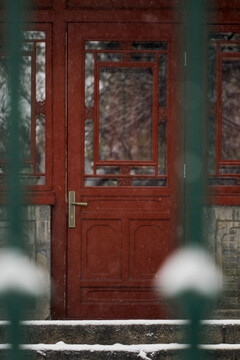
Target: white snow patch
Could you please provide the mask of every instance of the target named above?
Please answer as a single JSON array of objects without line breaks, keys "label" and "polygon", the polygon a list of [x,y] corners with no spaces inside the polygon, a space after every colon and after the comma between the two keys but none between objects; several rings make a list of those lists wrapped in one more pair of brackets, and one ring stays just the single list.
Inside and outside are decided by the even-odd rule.
[{"label": "white snow patch", "polygon": [[[97,352],[95,351],[108,352],[121,352],[121,351],[134,353],[138,353],[143,359],[148,360],[147,354],[153,354],[158,351],[183,350],[189,347],[189,345],[185,344],[172,343],[168,344],[149,344],[127,345],[120,344],[108,345],[92,345],[66,344],[61,342],[54,344],[34,344],[20,345],[20,348],[26,350],[31,350],[36,351],[45,356],[47,351],[78,351],[76,352],[86,351]],[[219,344],[215,344],[199,345],[199,348],[206,350],[240,350],[240,344],[228,344],[223,343]],[[0,344],[0,350],[5,350],[11,348],[11,344]]]},{"label": "white snow patch", "polygon": [[168,297],[173,297],[187,291],[192,291],[208,297],[213,297],[222,289],[222,275],[220,271],[216,266],[208,253],[201,248],[189,247],[178,250],[167,259],[156,276],[155,284],[161,293]]},{"label": "white snow patch", "polygon": [[[138,320],[132,319],[134,320],[34,320],[22,321],[20,325],[29,326],[33,326],[31,325],[38,326],[92,326],[90,325],[99,326],[105,325],[114,326],[137,325],[144,325],[148,326],[155,325],[167,325],[171,326],[178,325],[185,325],[190,322],[187,320]],[[240,326],[240,320],[232,319],[223,320],[223,319],[210,319],[206,320],[202,320],[201,323],[203,325],[217,325],[219,326],[236,325]],[[0,321],[0,326],[7,325],[9,324],[9,321]],[[154,335],[153,333],[148,333],[145,335],[149,336]],[[116,329],[116,331],[120,331],[120,329]]]},{"label": "white snow patch", "polygon": [[31,262],[28,257],[20,252],[12,250],[2,249],[0,252],[0,293],[4,293],[12,291],[29,294],[34,296],[38,296],[46,292],[46,285],[45,277],[42,271]]},{"label": "white snow patch", "polygon": [[[184,325],[188,323],[188,320],[147,320],[141,319],[139,320],[131,319],[129,320],[37,320],[23,321],[22,323],[23,325],[52,326],[58,325],[65,326],[92,326],[90,325],[99,326],[105,325],[113,326],[136,325],[147,325],[145,326],[152,325]],[[4,321],[0,321],[0,326],[8,323]]]},{"label": "white snow patch", "polygon": [[138,353],[143,355],[144,352],[147,357],[146,354],[164,350],[164,351],[171,350],[179,350],[184,349],[188,346],[184,344],[147,344],[125,345],[121,344],[107,345],[103,345],[95,344],[97,345],[75,344],[67,344],[60,342],[55,344],[41,344],[21,345],[21,348],[30,350],[41,351],[88,351],[95,352],[93,351],[114,352],[119,352],[121,351]]},{"label": "white snow patch", "polygon": [[142,350],[140,351],[138,356],[145,360],[151,360],[151,358],[150,358],[146,355],[145,351]]}]

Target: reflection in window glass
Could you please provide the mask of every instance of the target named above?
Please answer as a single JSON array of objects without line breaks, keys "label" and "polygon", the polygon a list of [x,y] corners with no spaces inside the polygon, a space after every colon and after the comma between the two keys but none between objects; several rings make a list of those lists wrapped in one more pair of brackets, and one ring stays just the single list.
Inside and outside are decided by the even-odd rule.
[{"label": "reflection in window glass", "polygon": [[152,179],[146,179],[142,178],[144,179],[133,179],[132,182],[132,186],[145,186],[143,187],[150,186],[166,186],[167,184],[167,182],[165,178],[163,179],[156,179],[158,178]]},{"label": "reflection in window glass", "polygon": [[34,48],[34,44],[30,42],[22,42],[21,46],[21,50],[24,51],[29,52],[33,52]]},{"label": "reflection in window glass", "polygon": [[45,31],[23,31],[22,34],[22,38],[26,40],[26,39],[29,40],[36,40],[45,39],[46,37]]},{"label": "reflection in window glass", "polygon": [[132,53],[131,56],[131,61],[138,62],[138,61],[141,62],[155,62],[156,60],[156,54],[152,53]]},{"label": "reflection in window glass", "polygon": [[220,166],[219,169],[219,173],[222,174],[240,174],[240,167],[238,166]]},{"label": "reflection in window glass", "polygon": [[113,166],[109,167],[105,166],[103,167],[97,167],[96,172],[97,175],[117,175],[121,174],[121,168],[119,167],[111,167]]},{"label": "reflection in window glass", "polygon": [[121,61],[121,54],[117,53],[119,54],[113,53],[101,53],[97,54],[97,61]]},{"label": "reflection in window glass", "polygon": [[[19,137],[22,161],[22,165],[21,174],[29,174],[21,177],[21,181],[26,184],[40,185],[45,184],[45,175],[46,131],[46,51],[45,31],[24,31],[23,36],[24,40],[21,47],[22,53],[20,68],[20,81],[19,104],[20,115],[19,130]],[[2,55],[0,59],[0,160],[0,172],[3,173],[5,167],[3,159],[6,152],[6,146],[5,142],[8,138],[8,118],[10,109],[7,80],[7,59]]]},{"label": "reflection in window glass", "polygon": [[92,53],[86,53],[85,60],[85,106],[88,107],[93,106],[94,102],[94,54]]},{"label": "reflection in window glass", "polygon": [[45,173],[45,137],[46,139],[45,132],[45,115],[43,114],[39,114],[36,118],[36,152],[37,150],[36,157],[36,172],[39,173]]},{"label": "reflection in window glass", "polygon": [[240,44],[224,44],[220,45],[220,51],[225,52],[240,52]]},{"label": "reflection in window glass", "polygon": [[31,106],[32,92],[32,56],[23,56],[22,59],[20,78],[20,119],[21,117],[20,126],[20,141],[21,155],[24,160],[31,160],[31,132],[32,126],[31,122],[32,112]]},{"label": "reflection in window glass", "polygon": [[146,167],[142,166],[144,167],[133,167],[131,170],[130,175],[155,175],[155,168],[153,167]]},{"label": "reflection in window glass", "polygon": [[36,44],[36,99],[37,101],[41,101],[45,100],[46,96],[46,70],[45,66],[46,60],[46,51],[45,49],[46,45],[44,42],[40,42]]},{"label": "reflection in window glass", "polygon": [[94,144],[94,126],[93,119],[87,119],[85,122],[85,174],[88,175],[93,174],[93,158]]},{"label": "reflection in window glass", "polygon": [[235,41],[240,39],[240,33],[232,32],[210,32],[209,35],[209,40],[216,41],[226,41],[224,40],[231,41]]},{"label": "reflection in window glass", "polygon": [[213,177],[208,179],[208,184],[214,186],[225,186],[223,185],[232,186],[238,185],[238,180],[237,178],[229,177]]},{"label": "reflection in window glass", "polygon": [[104,186],[113,187],[118,186],[118,180],[114,178],[85,178],[84,183],[85,186],[90,186],[88,187],[95,186]]},{"label": "reflection in window glass", "polygon": [[240,93],[240,59],[224,59],[222,62],[222,160],[236,160],[240,159]]},{"label": "reflection in window glass", "polygon": [[86,41],[85,44],[85,49],[88,50],[116,50],[120,49],[120,42],[116,41]]},{"label": "reflection in window glass", "polygon": [[123,67],[101,67],[99,78],[99,158],[101,160],[152,160],[152,115],[153,101],[152,97],[153,87],[153,69],[143,67],[139,68]]},{"label": "reflection in window glass", "polygon": [[158,174],[161,175],[166,175],[167,171],[167,127],[167,123],[165,122],[159,122],[158,129]]},{"label": "reflection in window glass", "polygon": [[137,50],[167,50],[168,48],[168,43],[163,41],[164,42],[133,42],[133,48]]},{"label": "reflection in window glass", "polygon": [[159,107],[161,107],[165,108],[167,105],[167,55],[165,54],[160,54],[159,57]]}]

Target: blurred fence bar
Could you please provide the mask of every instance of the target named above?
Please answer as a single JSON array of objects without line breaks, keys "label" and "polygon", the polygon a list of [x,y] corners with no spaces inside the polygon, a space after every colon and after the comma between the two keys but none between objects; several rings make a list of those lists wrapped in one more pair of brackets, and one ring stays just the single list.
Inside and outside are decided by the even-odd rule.
[{"label": "blurred fence bar", "polygon": [[192,242],[192,243],[201,244],[202,230],[202,207],[204,199],[204,153],[205,149],[204,142],[204,116],[206,75],[204,71],[205,53],[205,49],[206,45],[203,24],[204,0],[186,0],[185,36],[186,46],[186,101],[187,107],[185,113],[185,161],[186,167],[185,190],[185,235],[187,243]]},{"label": "blurred fence bar", "polygon": [[[7,242],[9,247],[14,249],[23,250],[23,238],[21,228],[22,223],[21,218],[22,211],[21,206],[21,190],[19,177],[21,164],[20,153],[19,135],[20,113],[19,107],[20,79],[20,61],[21,23],[23,8],[22,0],[6,0],[5,4],[6,8],[6,18],[7,22],[6,37],[6,50],[8,61],[8,82],[10,98],[10,113],[8,125],[7,156],[7,182],[6,186],[7,192],[7,218],[9,225],[8,237]],[[6,295],[6,308],[10,322],[10,328],[9,341],[11,345],[11,349],[9,352],[9,359],[13,360],[22,359],[22,354],[19,348],[20,334],[19,322],[22,310],[22,298],[14,293]]]}]

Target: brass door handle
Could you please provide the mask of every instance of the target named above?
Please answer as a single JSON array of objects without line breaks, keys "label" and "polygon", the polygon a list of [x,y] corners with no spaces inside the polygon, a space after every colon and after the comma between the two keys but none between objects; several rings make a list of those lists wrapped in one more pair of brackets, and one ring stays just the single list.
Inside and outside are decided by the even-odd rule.
[{"label": "brass door handle", "polygon": [[85,202],[76,202],[75,199],[75,191],[69,191],[69,215],[69,227],[71,228],[75,228],[76,224],[75,207],[76,206],[86,206],[89,204]]},{"label": "brass door handle", "polygon": [[88,206],[88,203],[84,202],[72,202],[71,205],[75,205],[84,206]]}]

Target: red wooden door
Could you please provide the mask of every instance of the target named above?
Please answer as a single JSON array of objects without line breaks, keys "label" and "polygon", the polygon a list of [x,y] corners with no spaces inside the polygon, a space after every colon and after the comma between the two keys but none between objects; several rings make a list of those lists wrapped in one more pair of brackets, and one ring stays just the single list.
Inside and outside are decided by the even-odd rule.
[{"label": "red wooden door", "polygon": [[70,205],[69,209],[76,214],[76,222],[70,224],[68,231],[68,283],[67,310],[68,318],[96,319],[113,318],[163,318],[168,316],[166,305],[163,300],[156,297],[153,287],[153,279],[158,268],[176,243],[175,227],[176,223],[176,189],[177,162],[179,147],[176,135],[178,131],[176,80],[177,69],[176,32],[172,25],[142,24],[120,24],[70,24],[68,31],[68,191],[75,191],[75,202],[85,202],[88,206]]}]

